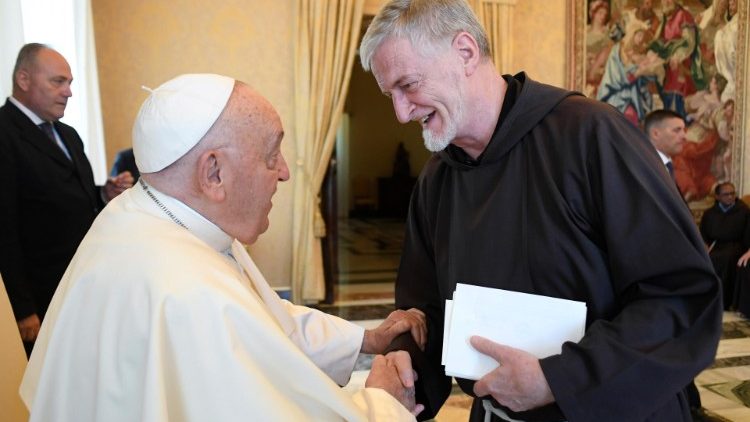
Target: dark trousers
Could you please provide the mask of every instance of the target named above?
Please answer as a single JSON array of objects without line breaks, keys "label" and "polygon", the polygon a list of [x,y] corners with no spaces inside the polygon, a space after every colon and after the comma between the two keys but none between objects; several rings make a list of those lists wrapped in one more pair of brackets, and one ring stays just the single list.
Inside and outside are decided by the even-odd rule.
[{"label": "dark trousers", "polygon": [[702,407],[700,395],[698,390],[693,380],[685,387],[685,392],[687,399],[689,405],[691,409],[698,409]]}]

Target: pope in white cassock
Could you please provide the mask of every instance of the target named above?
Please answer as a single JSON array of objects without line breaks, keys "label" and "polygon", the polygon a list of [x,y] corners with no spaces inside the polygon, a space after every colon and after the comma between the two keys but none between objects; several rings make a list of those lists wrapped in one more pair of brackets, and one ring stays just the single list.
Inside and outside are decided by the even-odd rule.
[{"label": "pope in white cassock", "polygon": [[180,75],[152,91],[139,112],[133,130],[134,155],[142,176],[139,183],[108,204],[92,225],[64,275],[52,301],[26,371],[20,391],[34,421],[192,421],[413,420],[422,407],[414,403],[414,376],[407,353],[397,352],[375,358],[365,388],[352,394],[338,387],[349,380],[358,352],[381,353],[396,335],[409,331],[422,346],[426,335],[423,315],[418,311],[395,311],[377,329],[365,330],[345,320],[281,300],[269,286],[240,242],[253,243],[267,228],[271,201],[278,181],[288,180],[290,174],[280,150],[283,131],[278,114],[262,96],[243,83],[221,75]]}]

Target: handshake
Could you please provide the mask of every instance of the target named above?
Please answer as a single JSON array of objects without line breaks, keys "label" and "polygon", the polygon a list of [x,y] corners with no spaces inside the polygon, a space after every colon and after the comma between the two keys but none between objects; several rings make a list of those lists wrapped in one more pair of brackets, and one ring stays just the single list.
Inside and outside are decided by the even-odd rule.
[{"label": "handshake", "polygon": [[365,387],[383,389],[395,398],[415,416],[419,414],[424,408],[423,404],[417,404],[415,396],[415,383],[417,375],[412,366],[410,355],[404,351],[395,351],[382,355],[390,343],[399,335],[406,332],[410,332],[419,348],[424,349],[427,334],[425,314],[416,309],[410,309],[406,311],[398,310],[391,313],[381,325],[374,329],[365,331],[361,353],[377,354],[373,360],[369,375],[365,383]]},{"label": "handshake", "polygon": [[[422,312],[416,309],[400,310],[392,312],[384,322],[375,329],[366,331],[361,352],[366,353],[382,354],[389,350],[397,350],[375,358],[365,387],[381,388],[397,399],[415,416],[424,411],[429,415],[435,414],[443,402],[430,402],[432,396],[438,397],[444,394],[442,383],[429,371],[423,373],[421,383],[422,391],[416,391],[417,374],[412,367],[424,369],[427,364],[423,355],[417,348],[424,350],[427,338],[426,318]],[[491,397],[501,405],[514,412],[521,412],[552,404],[555,400],[537,357],[529,352],[474,335],[467,338],[473,349],[497,362],[496,368],[480,377],[474,384],[472,393],[476,397]],[[415,403],[418,395],[423,403]],[[410,350],[411,354],[398,349]],[[408,332],[414,340],[412,344]]]}]

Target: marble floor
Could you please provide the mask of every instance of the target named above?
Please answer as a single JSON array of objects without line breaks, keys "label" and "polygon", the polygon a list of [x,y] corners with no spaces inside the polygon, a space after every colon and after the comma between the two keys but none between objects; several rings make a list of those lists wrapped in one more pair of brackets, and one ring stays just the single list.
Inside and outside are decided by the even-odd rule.
[{"label": "marble floor", "polygon": [[[393,308],[393,288],[402,238],[403,224],[396,220],[347,220],[340,221],[341,234],[339,243],[340,283],[335,289],[336,299],[333,305],[322,305],[320,309],[358,323],[366,328],[376,326]],[[724,312],[723,332],[714,363],[698,375],[695,381],[709,420],[725,422],[750,422],[750,320],[732,312]],[[453,393],[434,420],[440,422],[467,421],[471,399],[455,386]],[[351,381],[346,388],[356,388],[362,386],[367,376],[371,356],[361,355]]]}]

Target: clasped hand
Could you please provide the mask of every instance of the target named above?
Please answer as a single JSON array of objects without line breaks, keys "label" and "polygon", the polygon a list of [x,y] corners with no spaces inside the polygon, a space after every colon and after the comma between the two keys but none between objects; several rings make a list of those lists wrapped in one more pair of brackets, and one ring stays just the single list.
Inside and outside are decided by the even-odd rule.
[{"label": "clasped hand", "polygon": [[384,355],[377,355],[373,360],[370,373],[365,383],[365,387],[378,388],[383,389],[395,398],[416,417],[425,407],[421,404],[417,404],[415,397],[415,382],[417,378],[417,373],[413,370],[410,357],[408,353],[404,351],[395,351]]},{"label": "clasped hand", "polygon": [[387,318],[375,329],[365,331],[361,353],[378,354],[374,358],[365,386],[383,389],[395,398],[415,416],[425,408],[422,404],[416,404],[415,391],[416,372],[412,368],[411,359],[408,353],[404,351],[391,352],[384,356],[382,354],[393,340],[399,335],[406,332],[410,332],[418,346],[424,351],[427,335],[427,331],[425,314],[420,310],[414,308],[407,310],[398,310],[391,312]]},{"label": "clasped hand", "polygon": [[424,350],[427,337],[426,319],[424,313],[416,308],[405,310],[398,310],[391,312],[387,318],[375,329],[365,331],[362,348],[361,349],[362,353],[375,354],[382,354],[395,337],[405,332],[409,331],[420,348]]}]

